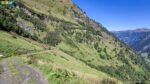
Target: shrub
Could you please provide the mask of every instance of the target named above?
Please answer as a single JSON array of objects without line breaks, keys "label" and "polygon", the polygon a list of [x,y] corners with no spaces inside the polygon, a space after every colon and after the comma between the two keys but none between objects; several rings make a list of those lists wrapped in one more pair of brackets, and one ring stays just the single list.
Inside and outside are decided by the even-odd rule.
[{"label": "shrub", "polygon": [[0,29],[10,32],[11,31],[16,32],[16,33],[25,37],[31,37],[31,35],[27,32],[25,31],[17,25],[17,21],[16,21],[15,17],[8,13],[8,10],[7,13],[5,8],[2,8],[0,12],[0,19],[1,17],[0,22]]},{"label": "shrub", "polygon": [[36,33],[35,33],[31,36],[31,40],[32,39],[36,41],[40,40],[38,38],[38,37]]},{"label": "shrub", "polygon": [[14,34],[12,37],[16,39],[17,39],[17,38]]},{"label": "shrub", "polygon": [[116,84],[118,83],[114,80],[107,78],[108,79],[104,79],[100,82],[103,84]]},{"label": "shrub", "polygon": [[96,69],[104,72],[112,76],[122,80],[126,80],[127,79],[126,74],[127,76],[127,73],[121,70],[111,66],[97,66]]},{"label": "shrub", "polygon": [[82,34],[79,32],[77,32],[75,38],[77,41],[77,42],[82,43],[83,39]]},{"label": "shrub", "polygon": [[96,34],[100,36],[103,36],[101,32],[102,31],[96,31]]},{"label": "shrub", "polygon": [[2,65],[1,64],[0,67],[0,75],[3,71]]},{"label": "shrub", "polygon": [[78,47],[73,40],[66,36],[64,36],[66,41],[65,42],[74,48],[80,49]]},{"label": "shrub", "polygon": [[55,32],[49,32],[45,38],[44,37],[45,43],[46,43],[52,46],[54,46],[58,45],[59,42],[60,44],[61,40],[61,36],[60,38],[59,33]]},{"label": "shrub", "polygon": [[102,59],[106,59],[108,58],[104,55],[100,55],[98,56]]},{"label": "shrub", "polygon": [[32,55],[29,56],[28,64],[32,64],[37,65],[37,57]]},{"label": "shrub", "polygon": [[46,26],[44,22],[42,22],[39,18],[35,18],[28,15],[24,12],[20,10],[18,10],[15,14],[16,17],[19,16],[23,19],[29,21],[33,23],[36,28],[42,31],[46,30]]}]

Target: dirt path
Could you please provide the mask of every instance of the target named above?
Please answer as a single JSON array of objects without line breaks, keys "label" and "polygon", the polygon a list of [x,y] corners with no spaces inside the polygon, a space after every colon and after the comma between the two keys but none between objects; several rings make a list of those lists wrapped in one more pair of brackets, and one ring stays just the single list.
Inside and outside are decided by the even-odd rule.
[{"label": "dirt path", "polygon": [[35,79],[38,84],[48,84],[48,82],[44,77],[39,71],[32,68],[31,66],[25,65],[24,68],[28,69],[31,73],[30,72],[29,78],[31,78]]},{"label": "dirt path", "polygon": [[[11,59],[12,63],[13,66],[16,71],[17,72],[12,72],[12,69],[11,71],[8,64],[8,60],[6,59],[2,60],[1,64],[3,68],[3,72],[4,73],[0,74],[0,84],[48,84],[48,82],[44,76],[43,76],[41,72],[36,69],[28,65],[21,65],[19,61],[15,58],[15,57]],[[16,73],[15,75],[13,74]]]},{"label": "dirt path", "polygon": [[3,70],[3,72],[0,76],[0,84],[11,84],[12,80],[10,79],[12,79],[8,65],[6,60],[3,60],[2,64]]},{"label": "dirt path", "polygon": [[[22,82],[25,83],[30,79],[34,79],[38,84],[48,84],[48,82],[42,74],[41,72],[40,74],[40,71],[34,69],[30,66],[26,65],[20,66],[18,61],[17,61],[15,57],[14,56],[13,60],[16,67],[19,71],[21,73],[22,73],[22,78]],[[24,72],[27,71],[30,73],[23,73],[21,72]]]},{"label": "dirt path", "polygon": [[32,55],[39,54],[51,51],[52,50],[41,50],[41,51],[30,53],[19,55],[20,56],[28,56]]}]

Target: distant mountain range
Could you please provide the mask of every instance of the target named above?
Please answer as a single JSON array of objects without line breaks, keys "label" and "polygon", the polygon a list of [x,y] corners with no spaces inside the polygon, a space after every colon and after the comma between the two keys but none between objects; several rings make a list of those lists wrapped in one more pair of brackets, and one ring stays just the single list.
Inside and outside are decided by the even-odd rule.
[{"label": "distant mountain range", "polygon": [[139,29],[132,30],[118,31],[113,31],[113,32],[115,35],[117,37],[122,41],[128,45],[135,50],[141,53],[148,53],[148,56],[150,56],[150,29],[148,28],[137,28]]},{"label": "distant mountain range", "polygon": [[126,32],[124,31],[133,32],[150,32],[150,28],[135,28],[137,29],[130,30],[126,30],[114,31],[111,32]]}]

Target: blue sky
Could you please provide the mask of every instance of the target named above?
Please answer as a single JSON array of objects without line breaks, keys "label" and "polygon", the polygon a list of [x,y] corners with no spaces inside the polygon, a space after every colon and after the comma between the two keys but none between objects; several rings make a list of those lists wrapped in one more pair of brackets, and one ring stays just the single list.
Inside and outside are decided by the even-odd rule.
[{"label": "blue sky", "polygon": [[150,28],[150,0],[71,0],[75,3],[83,10],[84,10],[89,17],[99,22],[109,30],[125,30],[132,29],[141,28],[145,27]]}]

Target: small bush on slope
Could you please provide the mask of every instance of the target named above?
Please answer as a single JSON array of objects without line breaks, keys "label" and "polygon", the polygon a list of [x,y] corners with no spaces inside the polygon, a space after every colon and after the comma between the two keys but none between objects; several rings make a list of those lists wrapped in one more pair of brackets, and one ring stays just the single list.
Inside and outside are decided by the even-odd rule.
[{"label": "small bush on slope", "polygon": [[58,45],[59,42],[60,44],[61,40],[61,36],[60,38],[59,33],[55,32],[49,32],[45,38],[44,39],[45,43],[51,45],[51,46],[55,46]]},{"label": "small bush on slope", "polygon": [[1,64],[0,65],[0,74],[3,72],[3,68]]}]

